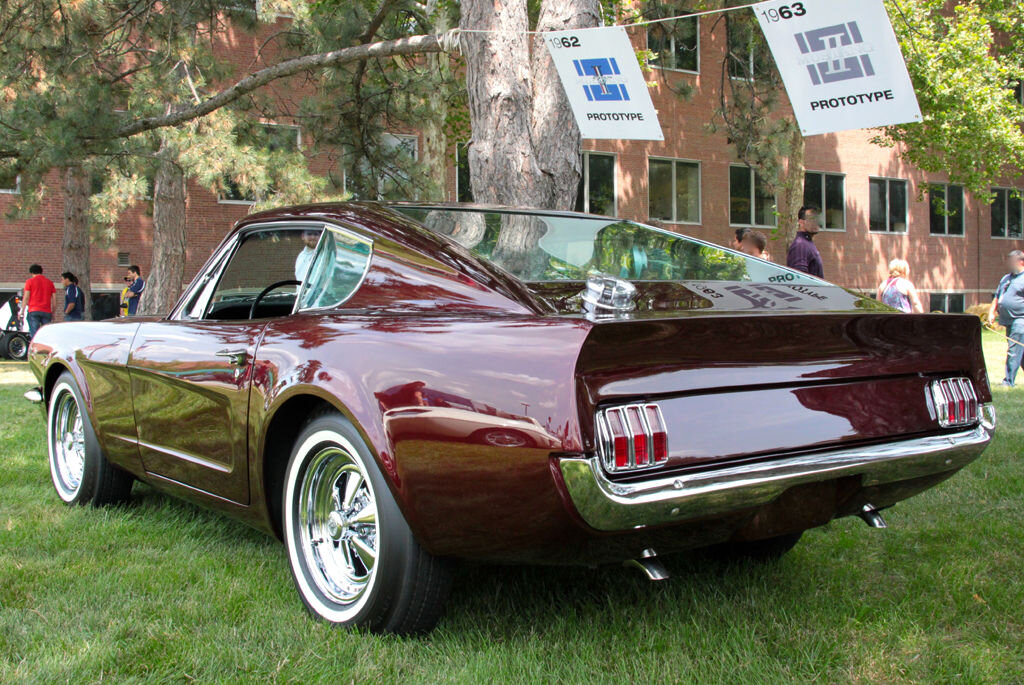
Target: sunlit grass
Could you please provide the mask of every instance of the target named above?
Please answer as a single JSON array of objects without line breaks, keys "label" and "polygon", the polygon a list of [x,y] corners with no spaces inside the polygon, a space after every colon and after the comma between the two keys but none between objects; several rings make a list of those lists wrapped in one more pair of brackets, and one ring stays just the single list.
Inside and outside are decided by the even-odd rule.
[{"label": "sunlit grass", "polygon": [[[924,683],[967,682],[1014,683],[1024,681],[1024,531],[1024,393],[994,387],[1000,422],[998,436],[983,458],[951,480],[886,512],[889,529],[872,531],[857,519],[842,519],[809,533],[781,563],[769,566],[729,566],[698,558],[670,560],[673,580],[653,585],[625,568],[461,568],[447,614],[433,635],[416,639],[381,638],[333,629],[308,617],[293,590],[282,546],[249,528],[137,484],[131,507],[97,510],[61,506],[48,479],[41,413],[22,399],[24,376],[10,380],[24,366],[3,364],[0,373],[0,683],[177,682],[437,682]],[[985,340],[991,378],[1001,381],[1004,344],[988,333]]]}]

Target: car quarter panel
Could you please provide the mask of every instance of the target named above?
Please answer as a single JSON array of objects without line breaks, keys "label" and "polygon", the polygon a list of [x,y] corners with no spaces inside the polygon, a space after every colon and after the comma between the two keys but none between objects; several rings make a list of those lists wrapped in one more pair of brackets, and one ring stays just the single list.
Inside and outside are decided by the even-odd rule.
[{"label": "car quarter panel", "polygon": [[302,314],[268,324],[258,351],[253,378],[251,413],[255,451],[253,481],[266,493],[259,461],[268,439],[265,430],[277,408],[295,395],[312,394],[328,399],[347,414],[362,431],[419,541],[434,554],[510,560],[558,547],[576,526],[563,504],[550,464],[550,454],[580,452],[573,374],[578,351],[589,326],[586,322],[512,317],[368,316],[354,313]]}]

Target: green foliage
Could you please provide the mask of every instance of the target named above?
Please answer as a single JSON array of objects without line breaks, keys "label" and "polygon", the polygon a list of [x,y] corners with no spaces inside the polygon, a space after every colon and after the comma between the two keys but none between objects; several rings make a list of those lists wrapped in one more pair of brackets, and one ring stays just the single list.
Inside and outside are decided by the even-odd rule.
[{"label": "green foliage", "polygon": [[882,146],[899,146],[901,156],[911,163],[931,173],[948,173],[951,180],[977,195],[987,198],[990,186],[1005,175],[1016,175],[1024,165],[1024,136],[1021,129],[1024,109],[1014,96],[1013,85],[1024,78],[1024,63],[1019,49],[1024,41],[1024,19],[1020,3],[987,2],[952,5],[951,11],[943,0],[904,0],[886,3],[922,110],[923,122],[887,127],[874,141]]},{"label": "green foliage", "polygon": [[[7,167],[21,176],[20,212],[31,212],[45,190],[42,181],[50,170],[67,166],[84,166],[100,179],[98,192],[92,199],[93,217],[102,227],[103,237],[111,237],[122,210],[151,195],[156,168],[162,159],[179,166],[186,176],[218,193],[228,181],[256,198],[274,197],[276,202],[306,200],[323,196],[324,182],[309,172],[300,148],[271,150],[261,141],[244,133],[255,99],[217,112],[203,119],[126,138],[117,137],[116,128],[135,118],[161,115],[176,104],[199,101],[236,74],[216,52],[229,26],[236,31],[254,31],[259,25],[255,13],[236,0],[196,0],[180,3],[93,0],[56,5],[46,0],[21,0],[0,5],[0,33],[6,48],[0,55],[0,153]],[[261,3],[264,12],[300,10],[301,3]]]},{"label": "green foliage", "polygon": [[[332,165],[330,181],[361,199],[406,199],[439,195],[441,186],[418,148],[414,155],[411,145],[401,145],[394,135],[415,134],[427,122],[435,122],[439,131],[468,135],[468,114],[461,82],[446,55],[410,59],[401,58],[364,60],[323,70],[310,80],[316,92],[303,99],[296,114],[321,150],[330,150]],[[418,34],[442,32],[458,24],[458,4],[450,0],[415,1],[397,0],[383,4],[378,0],[321,0],[309,4],[306,13],[291,23],[289,48],[297,54],[313,54],[346,45],[395,39]],[[377,27],[369,33],[374,18],[383,6],[387,9]]]}]

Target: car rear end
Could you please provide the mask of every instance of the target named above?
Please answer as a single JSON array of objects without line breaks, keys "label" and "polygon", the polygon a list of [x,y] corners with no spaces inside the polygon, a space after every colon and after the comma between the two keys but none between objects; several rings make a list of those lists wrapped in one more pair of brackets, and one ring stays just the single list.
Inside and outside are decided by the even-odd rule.
[{"label": "car rear end", "polygon": [[577,394],[587,455],[559,458],[558,470],[572,506],[587,526],[598,531],[628,531],[741,513],[731,536],[751,540],[802,530],[841,516],[860,514],[870,521],[876,512],[944,480],[978,457],[991,438],[995,417],[981,351],[977,317],[852,312],[726,315],[595,322],[577,363]]}]

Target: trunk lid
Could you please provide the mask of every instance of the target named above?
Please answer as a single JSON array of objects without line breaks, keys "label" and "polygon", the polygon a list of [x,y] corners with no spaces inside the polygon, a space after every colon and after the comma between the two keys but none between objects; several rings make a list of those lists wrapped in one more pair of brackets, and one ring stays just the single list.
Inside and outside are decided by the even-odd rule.
[{"label": "trunk lid", "polygon": [[960,376],[971,378],[980,402],[992,401],[981,351],[979,319],[965,315],[912,315],[850,311],[816,312],[791,311],[754,313],[705,308],[687,313],[638,312],[630,320],[596,320],[581,350],[577,365],[577,390],[585,445],[595,450],[594,415],[602,407],[635,402],[656,402],[662,410],[669,434],[669,458],[663,470],[701,468],[719,463],[842,445],[872,442],[942,431],[927,398],[928,384],[934,378]]}]

